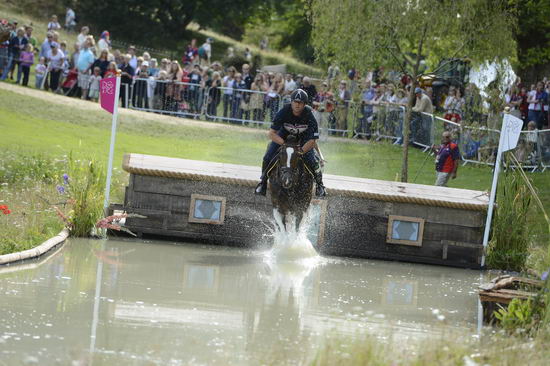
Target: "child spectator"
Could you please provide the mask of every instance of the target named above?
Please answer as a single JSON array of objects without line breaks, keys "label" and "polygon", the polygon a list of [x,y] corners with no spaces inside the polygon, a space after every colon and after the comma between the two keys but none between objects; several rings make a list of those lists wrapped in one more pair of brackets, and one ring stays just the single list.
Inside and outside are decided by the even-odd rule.
[{"label": "child spectator", "polygon": [[156,77],[158,76],[159,70],[157,60],[156,58],[152,58],[149,63],[149,67],[148,70],[149,76]]},{"label": "child spectator", "polygon": [[45,64],[45,58],[43,57],[39,57],[39,62],[35,68],[35,86],[37,89],[41,89],[44,77],[45,77],[46,70],[47,68]]},{"label": "child spectator", "polygon": [[101,68],[96,66],[93,70],[93,75],[90,76],[89,83],[89,90],[88,94],[90,99],[96,102],[98,101],[99,96],[100,82],[102,78],[101,75]]},{"label": "child spectator", "polygon": [[105,78],[116,77],[117,66],[115,62],[113,61],[111,62],[110,62],[105,73],[103,77]]},{"label": "child spectator", "polygon": [[61,27],[58,21],[57,15],[52,15],[50,22],[48,24],[47,29],[48,33],[50,31],[56,31],[60,29],[61,29]]},{"label": "child spectator", "polygon": [[28,42],[25,47],[24,51],[21,52],[19,61],[22,69],[23,76],[22,85],[27,86],[28,84],[30,69],[34,63],[34,59],[33,46]]}]

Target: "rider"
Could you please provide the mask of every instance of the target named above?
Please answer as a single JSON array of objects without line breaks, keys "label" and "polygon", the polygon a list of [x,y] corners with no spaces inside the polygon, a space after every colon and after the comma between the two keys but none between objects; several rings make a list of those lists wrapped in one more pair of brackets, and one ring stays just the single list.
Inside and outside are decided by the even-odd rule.
[{"label": "rider", "polygon": [[321,197],[327,195],[322,180],[322,173],[317,159],[314,153],[314,149],[316,145],[316,141],[319,137],[317,122],[313,115],[311,107],[307,106],[308,96],[306,92],[302,89],[297,89],[291,93],[291,103],[283,107],[276,115],[269,131],[269,136],[272,141],[269,145],[263,159],[261,180],[254,193],[265,196],[267,191],[268,173],[275,162],[277,153],[280,146],[284,144],[287,137],[293,135],[300,143],[304,161],[311,172],[313,173],[316,184],[316,196]]}]

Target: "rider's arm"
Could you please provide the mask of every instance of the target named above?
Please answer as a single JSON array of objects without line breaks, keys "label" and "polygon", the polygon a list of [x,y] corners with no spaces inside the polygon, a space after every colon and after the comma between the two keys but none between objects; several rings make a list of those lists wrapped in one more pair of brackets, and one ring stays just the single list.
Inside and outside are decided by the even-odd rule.
[{"label": "rider's arm", "polygon": [[310,139],[312,140],[309,140],[303,145],[302,150],[305,154],[306,153],[311,150],[315,147],[316,141],[315,139]]},{"label": "rider's arm", "polygon": [[270,139],[274,142],[279,145],[283,145],[284,143],[284,142],[283,138],[278,135],[276,130],[272,129],[270,129],[268,133]]}]

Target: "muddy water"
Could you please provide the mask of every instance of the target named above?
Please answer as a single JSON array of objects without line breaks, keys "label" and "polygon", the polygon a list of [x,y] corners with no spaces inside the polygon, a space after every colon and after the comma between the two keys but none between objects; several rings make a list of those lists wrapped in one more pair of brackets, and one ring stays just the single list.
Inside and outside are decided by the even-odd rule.
[{"label": "muddy water", "polygon": [[174,245],[169,242],[110,239],[106,241],[73,239],[54,255],[40,261],[0,268],[0,365],[34,364],[39,365],[118,365],[213,365],[303,364],[312,357],[328,335],[350,337],[365,332],[383,339],[388,336],[406,342],[441,332],[443,327],[474,333],[478,320],[478,305],[475,289],[480,279],[479,272],[434,266],[353,259],[331,258],[300,264],[278,263],[258,251],[192,244]]}]

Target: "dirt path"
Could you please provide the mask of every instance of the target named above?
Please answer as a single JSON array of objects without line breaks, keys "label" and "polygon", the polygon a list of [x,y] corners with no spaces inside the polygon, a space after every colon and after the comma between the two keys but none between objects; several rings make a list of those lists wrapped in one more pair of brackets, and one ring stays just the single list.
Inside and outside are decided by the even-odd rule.
[{"label": "dirt path", "polygon": [[[204,128],[211,129],[227,129],[239,132],[257,134],[266,133],[266,131],[244,127],[225,124],[208,122],[153,113],[121,108],[118,114],[130,117],[134,119],[141,119],[174,125]],[[3,90],[47,101],[51,103],[72,107],[83,110],[98,111],[103,111],[98,103],[84,100],[72,97],[68,97],[41,90],[16,85],[4,82],[0,82],[0,90]]]}]

